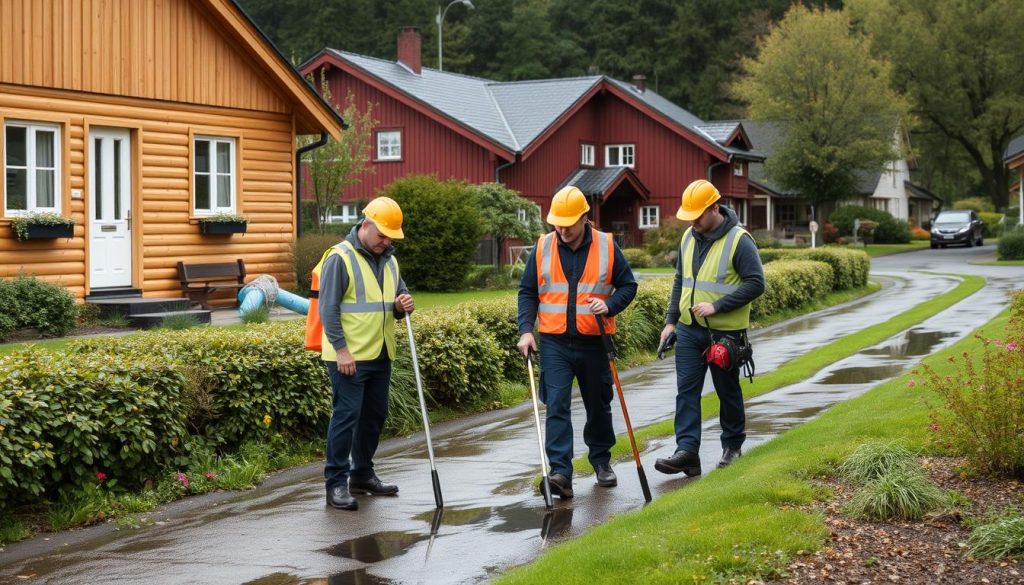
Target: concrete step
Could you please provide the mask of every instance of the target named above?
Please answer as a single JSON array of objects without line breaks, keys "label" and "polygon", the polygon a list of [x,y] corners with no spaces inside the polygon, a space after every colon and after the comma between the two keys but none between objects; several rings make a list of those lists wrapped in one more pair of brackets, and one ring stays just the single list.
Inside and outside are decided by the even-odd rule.
[{"label": "concrete step", "polygon": [[185,311],[190,309],[191,305],[190,300],[183,298],[167,298],[117,297],[86,300],[86,302],[99,307],[101,318],[107,318],[116,315],[131,317],[136,315],[174,311]]},{"label": "concrete step", "polygon": [[129,316],[128,318],[133,327],[148,329],[162,326],[165,320],[171,317],[182,316],[188,316],[194,319],[197,324],[202,324],[206,325],[211,323],[211,311],[207,310],[198,309],[190,310],[177,310],[158,312],[134,314]]}]

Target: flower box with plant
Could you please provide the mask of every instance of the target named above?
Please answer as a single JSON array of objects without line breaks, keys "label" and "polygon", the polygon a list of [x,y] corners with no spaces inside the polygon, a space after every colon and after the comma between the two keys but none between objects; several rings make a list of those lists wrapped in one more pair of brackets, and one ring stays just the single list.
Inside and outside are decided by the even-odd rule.
[{"label": "flower box with plant", "polygon": [[53,212],[35,212],[11,218],[11,227],[17,240],[42,239],[71,238],[74,234],[74,221]]},{"label": "flower box with plant", "polygon": [[243,216],[230,213],[221,213],[201,218],[199,221],[200,232],[203,234],[214,235],[228,235],[238,233],[245,233],[247,228],[247,219]]}]

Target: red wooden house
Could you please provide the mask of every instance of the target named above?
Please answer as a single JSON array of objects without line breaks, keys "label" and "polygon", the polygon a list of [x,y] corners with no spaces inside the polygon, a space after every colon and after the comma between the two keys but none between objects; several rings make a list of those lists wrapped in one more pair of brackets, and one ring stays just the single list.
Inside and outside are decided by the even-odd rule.
[{"label": "red wooden house", "polygon": [[[753,151],[740,123],[709,124],[645,87],[643,76],[636,76],[631,84],[601,75],[559,79],[500,82],[421,67],[419,31],[409,27],[398,34],[398,60],[394,62],[328,49],[322,50],[299,69],[306,75],[324,70],[333,97],[352,95],[358,104],[373,103],[378,124],[374,131],[373,172],[343,196],[346,201],[371,198],[376,190],[407,174],[428,174],[475,183],[497,181],[538,204],[544,217],[552,194],[564,185],[575,184],[591,197],[592,217],[601,229],[617,233],[625,245],[642,243],[642,230],[658,226],[663,219],[674,216],[683,188],[697,178],[710,178],[745,221],[748,216],[747,164],[763,159]],[[343,217],[356,217],[354,205],[342,205]]]}]

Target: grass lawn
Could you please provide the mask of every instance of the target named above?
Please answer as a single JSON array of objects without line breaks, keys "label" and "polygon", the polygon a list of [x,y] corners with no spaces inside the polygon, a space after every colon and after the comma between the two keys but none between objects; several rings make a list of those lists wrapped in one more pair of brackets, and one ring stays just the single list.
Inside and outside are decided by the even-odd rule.
[{"label": "grass lawn", "polygon": [[[884,322],[846,336],[783,364],[770,373],[755,376],[753,383],[741,378],[745,400],[808,378],[823,367],[882,341],[934,315],[976,292],[984,286],[985,278],[977,276],[963,275],[963,281],[953,289],[919,305]],[[639,447],[645,445],[647,439],[671,436],[675,432],[672,418],[634,431]],[[719,415],[720,404],[716,395],[710,394],[701,399],[701,413],[705,420]],[[627,436],[620,436],[612,450],[613,460],[625,460],[633,457]],[[581,475],[589,473],[591,469],[584,456],[572,462]]]},{"label": "grass lawn", "polygon": [[884,256],[898,253],[907,252],[923,249],[929,246],[929,240],[914,240],[907,244],[870,244],[864,246],[864,250],[872,257]]},{"label": "grass lawn", "polygon": [[417,309],[425,309],[454,304],[473,300],[480,301],[514,297],[517,293],[517,289],[503,289],[499,290],[489,290],[467,291],[436,293],[438,292],[412,292]]},{"label": "grass lawn", "polygon": [[1024,260],[992,260],[994,261],[974,262],[970,262],[970,264],[978,265],[997,266],[1024,266]]},{"label": "grass lawn", "polygon": [[[639,511],[615,517],[578,538],[553,547],[532,564],[512,570],[497,581],[501,585],[547,583],[556,575],[559,584],[637,583],[744,582],[781,577],[789,559],[800,552],[819,550],[830,533],[819,514],[802,510],[801,506],[830,496],[827,488],[813,478],[833,474],[838,461],[866,441],[900,439],[915,450],[924,447],[929,422],[924,390],[908,388],[913,372],[877,387],[858,398],[836,405],[818,418],[748,452],[742,459],[680,490],[662,496]],[[975,353],[981,343],[971,334],[958,343],[925,359],[940,375],[950,373],[955,366],[946,359],[963,352]],[[1009,314],[1005,312],[982,328],[983,336],[1001,337]]]}]

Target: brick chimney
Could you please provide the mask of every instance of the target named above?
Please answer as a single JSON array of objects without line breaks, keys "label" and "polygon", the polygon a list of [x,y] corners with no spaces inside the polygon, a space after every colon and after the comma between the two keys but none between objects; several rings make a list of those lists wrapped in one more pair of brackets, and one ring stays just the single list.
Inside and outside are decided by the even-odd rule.
[{"label": "brick chimney", "polygon": [[642,74],[635,74],[632,79],[634,86],[639,93],[644,93],[646,89],[646,76]]},{"label": "brick chimney", "polygon": [[421,37],[417,27],[404,27],[400,29],[397,42],[397,57],[399,62],[403,64],[416,74],[421,74]]}]

